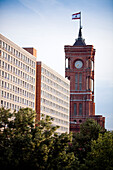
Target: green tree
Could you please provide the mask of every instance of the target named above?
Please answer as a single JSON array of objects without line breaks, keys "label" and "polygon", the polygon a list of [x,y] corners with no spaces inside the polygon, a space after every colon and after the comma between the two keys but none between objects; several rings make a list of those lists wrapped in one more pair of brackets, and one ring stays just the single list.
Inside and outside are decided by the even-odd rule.
[{"label": "green tree", "polygon": [[107,132],[103,135],[101,134],[100,133],[98,138],[97,140],[93,140],[91,143],[91,152],[89,152],[85,161],[84,169],[99,170],[113,170],[113,132]]},{"label": "green tree", "polygon": [[[30,148],[32,148],[32,136],[31,132],[33,128],[34,124],[34,121],[35,115],[33,110],[28,108],[24,109],[20,109],[16,114],[15,110],[12,114],[9,110],[2,108],[0,108],[0,154],[0,161],[1,167],[3,166],[5,170],[8,166],[9,167],[15,168],[14,169],[20,165],[21,165],[29,159],[28,156],[29,156],[31,151]],[[27,150],[27,155],[26,153]]]},{"label": "green tree", "polygon": [[98,122],[93,119],[87,119],[82,125],[81,123],[80,130],[80,134],[84,135],[82,136],[87,136],[87,138],[91,141],[93,139],[97,139],[99,134],[100,133],[104,133],[105,131],[105,129],[104,129],[97,123]]},{"label": "green tree", "polygon": [[48,116],[35,124],[35,118],[36,114],[32,109],[28,108],[21,109],[16,113],[17,112],[10,113],[10,110],[7,110],[3,108],[0,108],[0,163],[1,169],[26,169],[30,170],[37,169],[41,170],[46,169],[71,169],[76,166],[78,166],[79,163],[77,159],[72,152],[69,151],[69,145],[72,141],[72,137],[71,134],[63,134],[59,135],[55,132],[58,127],[53,127],[52,124],[52,119]]},{"label": "green tree", "polygon": [[78,159],[75,157],[73,151],[71,153],[69,150],[69,145],[71,144],[72,140],[72,134],[63,133],[63,134],[55,136],[54,140],[53,147],[50,151],[50,153],[48,159],[47,165],[47,169],[54,169],[52,170],[56,169],[60,170],[61,169],[74,169],[74,170],[78,169],[79,163]]},{"label": "green tree", "polygon": [[76,157],[78,157],[79,160],[81,164],[85,162],[84,161],[87,155],[87,153],[91,151],[91,142],[92,140],[96,140],[98,137],[99,133],[104,133],[105,131],[95,120],[91,119],[87,119],[83,124],[82,123],[80,127],[80,131],[79,133],[73,134],[73,143],[71,147],[70,146],[71,151],[73,151]]}]

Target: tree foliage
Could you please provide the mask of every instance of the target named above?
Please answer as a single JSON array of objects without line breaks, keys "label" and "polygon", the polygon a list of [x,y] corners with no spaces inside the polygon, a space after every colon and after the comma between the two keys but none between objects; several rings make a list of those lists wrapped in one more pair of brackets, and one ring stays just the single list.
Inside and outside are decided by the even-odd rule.
[{"label": "tree foliage", "polygon": [[64,133],[59,136],[56,132],[57,127],[52,126],[52,119],[46,115],[46,118],[39,121],[40,122],[35,122],[36,113],[32,109],[28,108],[20,109],[16,114],[15,110],[12,114],[9,110],[0,107],[0,168],[4,170],[7,169],[14,169],[21,170],[19,169],[38,170],[82,170],[99,170],[103,169],[108,170],[113,170],[113,132],[107,132],[98,125],[95,121],[91,119],[87,119],[83,124],[81,124],[80,132],[76,134],[71,134]]},{"label": "tree foliage", "polygon": [[50,124],[52,124],[52,120],[51,118],[47,116],[46,119],[42,119],[39,123],[38,121],[36,127],[35,124],[35,112],[31,109],[27,108],[23,109],[21,109],[16,113],[17,112],[10,113],[10,110],[7,110],[3,108],[0,108],[0,164],[2,169],[10,169],[8,168],[15,169],[38,169],[42,170],[43,169],[68,169],[75,165],[75,161],[76,159],[76,164],[78,164],[78,162],[73,153],[74,152],[68,152],[68,146],[70,142],[71,144],[72,139],[72,135],[66,133],[59,135],[55,132],[58,127],[54,127]]},{"label": "tree foliage", "polygon": [[113,132],[106,132],[106,133],[102,135],[103,134],[99,134],[99,136],[97,140],[93,140],[91,143],[91,152],[89,152],[85,161],[85,169],[88,168],[86,169],[96,170],[94,169],[99,170],[104,170],[102,169],[109,170],[113,170]]},{"label": "tree foliage", "polygon": [[91,151],[91,141],[93,140],[97,140],[99,133],[104,133],[105,130],[98,124],[97,123],[97,122],[92,119],[88,119],[82,124],[81,124],[80,128],[80,132],[73,135],[73,144],[70,148],[70,150],[74,152],[75,156],[77,156],[81,164],[85,162],[84,161],[87,155],[87,153]]}]

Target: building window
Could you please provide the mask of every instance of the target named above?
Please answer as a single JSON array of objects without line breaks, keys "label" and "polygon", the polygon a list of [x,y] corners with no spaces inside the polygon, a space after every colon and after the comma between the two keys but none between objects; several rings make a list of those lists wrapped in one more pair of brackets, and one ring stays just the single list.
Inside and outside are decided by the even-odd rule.
[{"label": "building window", "polygon": [[8,60],[10,63],[10,55],[8,55]]},{"label": "building window", "polygon": [[5,81],[4,87],[6,88],[7,87],[7,83]]},{"label": "building window", "polygon": [[82,120],[79,120],[80,123],[82,123]]},{"label": "building window", "polygon": [[8,63],[8,70],[10,70],[10,65]]},{"label": "building window", "polygon": [[77,104],[75,102],[74,107],[74,114],[76,117],[77,113]]},{"label": "building window", "polygon": [[7,99],[9,99],[9,93],[7,93]]},{"label": "building window", "polygon": [[7,108],[9,108],[9,102],[7,102]]},{"label": "building window", "polygon": [[2,81],[2,87],[4,87],[4,81]]},{"label": "building window", "polygon": [[86,77],[86,90],[88,90],[88,77]]},{"label": "building window", "polygon": [[78,74],[75,74],[75,90],[79,89],[78,88]]},{"label": "building window", "polygon": [[14,104],[12,104],[12,109],[14,109]]},{"label": "building window", "polygon": [[7,63],[5,63],[5,69],[7,69]]},{"label": "building window", "polygon": [[4,93],[2,90],[1,93],[2,98]]},{"label": "building window", "polygon": [[5,78],[7,78],[7,73],[5,71]]},{"label": "building window", "polygon": [[12,94],[10,94],[10,99],[12,99]]},{"label": "building window", "polygon": [[2,77],[4,77],[4,71],[2,71]]},{"label": "building window", "polygon": [[1,100],[1,106],[3,106],[3,100]]},{"label": "building window", "polygon": [[4,94],[4,98],[6,98],[6,91]]},{"label": "building window", "polygon": [[4,107],[6,107],[6,101],[4,101]]},{"label": "building window", "polygon": [[82,103],[79,103],[79,115],[82,115]]},{"label": "building window", "polygon": [[82,74],[80,72],[79,77],[79,90],[82,90]]},{"label": "building window", "polygon": [[11,53],[13,53],[13,48],[11,46]]}]

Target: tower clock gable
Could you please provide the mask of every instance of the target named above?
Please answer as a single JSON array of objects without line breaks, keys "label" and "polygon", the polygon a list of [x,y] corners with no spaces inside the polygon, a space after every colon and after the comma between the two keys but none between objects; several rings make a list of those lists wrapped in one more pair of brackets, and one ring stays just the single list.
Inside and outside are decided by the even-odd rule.
[{"label": "tower clock gable", "polygon": [[66,77],[70,80],[71,84],[71,90],[89,90],[94,92],[94,62],[95,48],[94,50],[93,46],[87,45],[83,46],[65,46],[65,60],[66,64],[65,71],[65,77]]},{"label": "tower clock gable", "polygon": [[[67,45],[64,47],[65,53],[65,77],[67,77],[70,81],[70,131],[76,132],[79,131],[80,125],[80,124],[86,120],[86,119],[91,117],[95,119],[100,119],[96,117],[95,116],[95,112],[94,93],[94,68],[95,54],[95,50],[93,47],[93,45],[86,45],[85,41],[82,37],[82,34],[81,29],[80,27],[78,38],[73,45],[74,46]],[[103,127],[104,125],[104,118],[103,120]]]}]

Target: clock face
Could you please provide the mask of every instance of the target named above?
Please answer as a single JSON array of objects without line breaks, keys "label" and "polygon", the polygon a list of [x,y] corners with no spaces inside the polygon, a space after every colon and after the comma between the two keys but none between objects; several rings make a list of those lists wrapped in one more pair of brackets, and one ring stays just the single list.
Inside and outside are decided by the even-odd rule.
[{"label": "clock face", "polygon": [[83,66],[83,62],[81,60],[77,60],[75,63],[75,67],[79,69],[80,68]]}]

